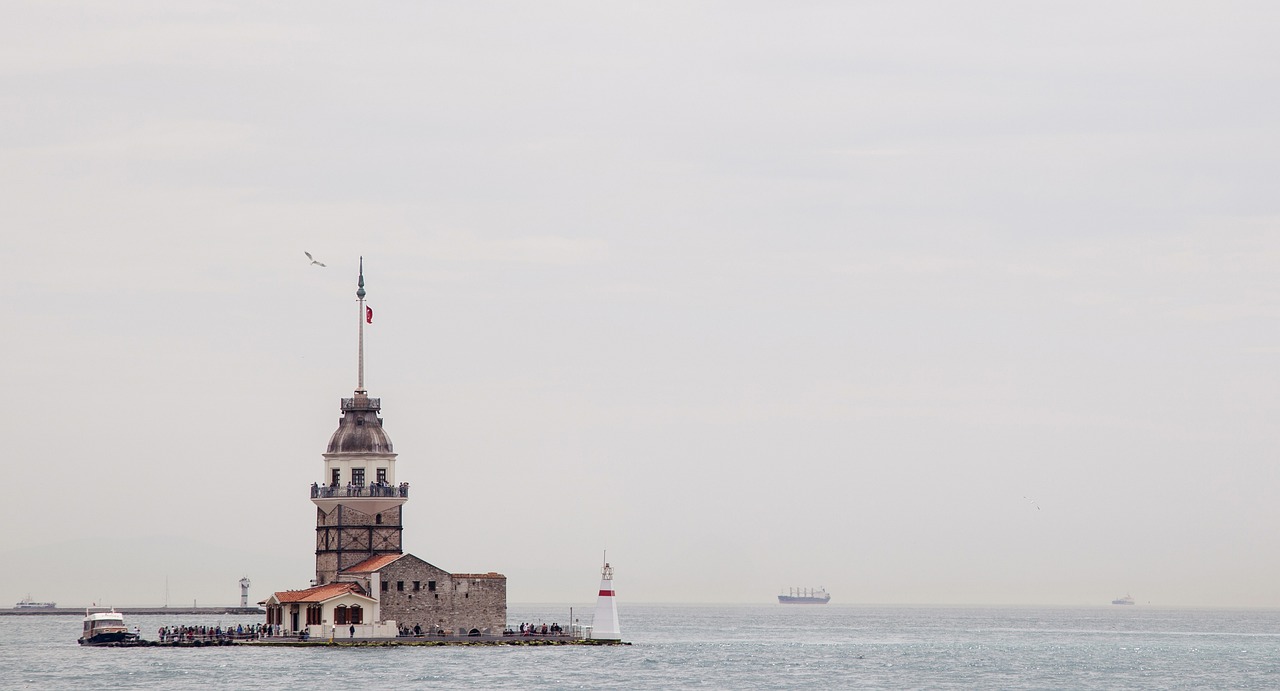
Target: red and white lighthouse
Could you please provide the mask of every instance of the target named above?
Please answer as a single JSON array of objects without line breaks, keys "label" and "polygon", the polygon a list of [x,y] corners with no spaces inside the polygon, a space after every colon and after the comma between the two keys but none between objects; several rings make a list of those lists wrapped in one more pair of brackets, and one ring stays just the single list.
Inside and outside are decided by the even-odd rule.
[{"label": "red and white lighthouse", "polygon": [[606,560],[602,569],[602,575],[598,599],[594,615],[591,638],[603,640],[621,640],[613,581],[613,569]]}]

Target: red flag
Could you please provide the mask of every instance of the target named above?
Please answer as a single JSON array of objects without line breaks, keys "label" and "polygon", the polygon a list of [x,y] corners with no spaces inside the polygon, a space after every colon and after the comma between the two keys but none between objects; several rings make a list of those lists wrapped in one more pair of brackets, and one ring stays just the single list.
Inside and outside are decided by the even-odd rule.
[{"label": "red flag", "polygon": [[373,311],[371,307],[366,306],[366,322],[371,324],[373,319]]}]

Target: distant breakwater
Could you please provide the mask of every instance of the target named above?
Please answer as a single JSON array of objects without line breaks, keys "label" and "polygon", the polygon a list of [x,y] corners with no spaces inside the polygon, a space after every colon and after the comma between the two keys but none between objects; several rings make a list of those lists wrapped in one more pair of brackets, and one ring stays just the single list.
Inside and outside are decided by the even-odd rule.
[{"label": "distant breakwater", "polygon": [[88,607],[79,607],[0,609],[0,616],[69,615],[84,616],[87,609],[98,612],[110,610],[127,615],[253,615],[264,614],[263,610],[253,607],[224,606],[218,607],[108,607],[90,606]]}]

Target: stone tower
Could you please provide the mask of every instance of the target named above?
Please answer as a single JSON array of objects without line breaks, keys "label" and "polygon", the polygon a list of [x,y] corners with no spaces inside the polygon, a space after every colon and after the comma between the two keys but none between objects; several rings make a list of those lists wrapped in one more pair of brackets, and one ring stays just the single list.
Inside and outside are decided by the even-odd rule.
[{"label": "stone tower", "polygon": [[376,556],[402,553],[403,506],[408,498],[408,483],[397,483],[395,473],[396,455],[379,415],[380,399],[368,397],[363,378],[363,326],[372,321],[372,311],[364,304],[365,292],[361,259],[357,296],[359,303],[358,383],[353,397],[341,399],[341,418],[323,456],[325,464],[323,482],[312,484],[311,495],[316,507],[316,585],[335,582],[340,571]]}]

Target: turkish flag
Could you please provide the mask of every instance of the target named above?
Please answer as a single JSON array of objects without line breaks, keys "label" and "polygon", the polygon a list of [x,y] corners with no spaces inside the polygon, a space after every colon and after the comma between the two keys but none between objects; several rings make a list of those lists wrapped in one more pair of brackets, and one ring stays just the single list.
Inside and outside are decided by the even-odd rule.
[{"label": "turkish flag", "polygon": [[371,324],[373,319],[373,311],[371,307],[366,306],[366,322]]}]

